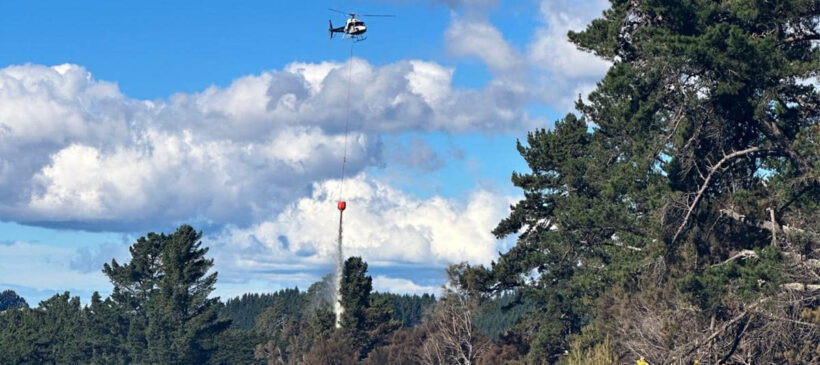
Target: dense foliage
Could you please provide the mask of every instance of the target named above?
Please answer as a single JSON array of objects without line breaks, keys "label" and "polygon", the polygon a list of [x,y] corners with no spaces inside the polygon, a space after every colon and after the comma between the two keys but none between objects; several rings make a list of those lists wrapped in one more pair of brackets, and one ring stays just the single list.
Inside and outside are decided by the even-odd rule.
[{"label": "dense foliage", "polygon": [[67,292],[44,301],[36,308],[29,310],[7,311],[0,319],[0,364],[86,363],[97,364],[144,363],[183,364],[206,363],[217,348],[216,338],[224,331],[229,322],[216,319],[220,305],[217,298],[208,298],[216,281],[216,273],[208,274],[213,262],[205,257],[208,248],[201,248],[200,235],[189,226],[183,226],[170,235],[152,233],[140,238],[131,247],[131,262],[119,265],[115,260],[104,266],[103,271],[113,283],[113,294],[104,300],[97,292],[92,296],[90,304],[82,308],[78,297],[73,297]]},{"label": "dense foliage", "polygon": [[23,308],[28,308],[28,304],[24,298],[20,297],[17,293],[12,290],[5,290],[0,293],[0,312],[4,311],[8,309]]},{"label": "dense foliage", "polygon": [[304,295],[297,287],[292,289],[286,289],[271,293],[258,293],[244,294],[239,297],[228,299],[221,311],[223,317],[230,320],[232,327],[247,330],[253,328],[257,317],[263,312],[270,307],[281,308],[282,311],[288,311],[287,315],[292,316],[298,316],[298,312],[304,305]]},{"label": "dense foliage", "polygon": [[820,146],[820,96],[815,86],[820,66],[818,23],[820,2],[801,0],[664,1],[614,0],[610,9],[581,32],[569,34],[574,43],[614,64],[593,93],[576,104],[581,115],[570,114],[556,123],[554,130],[535,130],[518,148],[532,171],[513,174],[512,181],[525,195],[493,232],[500,237],[520,233],[518,244],[489,267],[473,267],[463,271],[459,285],[479,295],[498,295],[514,288],[541,305],[517,325],[514,331],[528,346],[527,363],[557,362],[574,341],[578,352],[599,345],[610,335],[613,346],[624,358],[646,357],[653,364],[673,359],[749,363],[808,363],[820,361],[818,322],[807,320],[820,304],[816,291],[820,290]]},{"label": "dense foliage", "polygon": [[421,323],[427,310],[436,302],[435,296],[427,293],[420,295],[402,295],[390,293],[382,293],[374,292],[371,296],[372,302],[384,302],[393,309],[393,313],[392,318],[407,327],[412,327]]},{"label": "dense foliage", "polygon": [[5,290],[1,298],[5,311],[0,311],[0,364],[254,364],[304,364],[333,363],[348,364],[361,360],[366,362],[373,350],[390,344],[394,332],[420,324],[429,308],[436,303],[432,295],[414,296],[371,292],[371,278],[367,274],[367,264],[357,257],[350,258],[346,263],[342,300],[351,308],[342,319],[348,326],[337,331],[331,305],[334,293],[332,276],[327,276],[303,292],[295,288],[264,294],[247,294],[220,304],[219,298],[210,297],[217,275],[211,272],[213,261],[205,257],[208,250],[200,244],[201,234],[188,225],[171,234],[149,234],[138,239],[130,248],[131,261],[122,264],[114,260],[102,268],[113,284],[112,295],[105,299],[95,292],[86,307],[67,292],[41,302],[37,308],[29,309],[25,301],[11,290]]}]

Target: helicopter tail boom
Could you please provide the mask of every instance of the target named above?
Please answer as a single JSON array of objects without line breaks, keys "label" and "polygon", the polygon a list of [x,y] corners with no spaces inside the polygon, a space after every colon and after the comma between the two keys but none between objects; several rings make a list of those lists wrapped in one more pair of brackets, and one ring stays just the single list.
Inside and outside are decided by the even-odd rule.
[{"label": "helicopter tail boom", "polygon": [[340,27],[334,28],[330,19],[329,22],[329,30],[328,28],[329,34],[329,36],[332,40],[334,33],[345,33],[345,27]]}]

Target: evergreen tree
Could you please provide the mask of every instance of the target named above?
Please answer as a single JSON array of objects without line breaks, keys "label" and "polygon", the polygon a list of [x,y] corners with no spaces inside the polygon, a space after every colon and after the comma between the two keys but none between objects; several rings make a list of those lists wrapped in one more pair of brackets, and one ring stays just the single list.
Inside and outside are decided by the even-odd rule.
[{"label": "evergreen tree", "polygon": [[42,363],[46,360],[42,352],[43,347],[43,342],[39,340],[39,330],[41,323],[35,316],[32,310],[25,310],[7,311],[0,314],[0,363],[5,364],[35,364]]},{"label": "evergreen tree", "polygon": [[215,349],[214,338],[228,327],[229,322],[218,319],[219,305],[218,298],[207,298],[213,289],[217,273],[207,274],[214,262],[204,257],[209,249],[201,247],[201,233],[184,224],[173,234],[151,234],[141,238],[131,247],[132,261],[122,266],[115,261],[104,266],[104,272],[114,283],[113,300],[128,316],[127,346],[135,362],[163,363],[170,364],[205,363]]},{"label": "evergreen tree", "polygon": [[365,320],[365,311],[369,304],[369,300],[372,289],[372,279],[367,273],[367,264],[359,257],[351,257],[345,261],[343,269],[343,274],[340,291],[341,296],[340,300],[344,309],[341,321],[342,328],[348,329],[352,331],[364,329]]},{"label": "evergreen tree", "polygon": [[493,232],[500,237],[520,233],[518,244],[489,267],[466,268],[460,276],[460,285],[477,293],[499,294],[516,287],[541,306],[518,325],[516,331],[532,344],[529,362],[552,361],[569,348],[569,340],[582,333],[598,333],[598,343],[609,333],[625,351],[639,352],[653,363],[671,358],[772,363],[818,361],[818,355],[791,355],[790,349],[820,341],[816,330],[797,324],[820,303],[810,291],[820,288],[818,250],[820,239],[820,94],[809,81],[820,73],[820,53],[817,46],[820,3],[806,0],[658,1],[612,0],[612,8],[581,32],[568,34],[574,44],[614,63],[611,69],[586,100],[577,103],[581,117],[571,114],[556,123],[554,131],[536,130],[518,147],[531,172],[513,175],[513,182],[525,195]]},{"label": "evergreen tree", "polygon": [[379,298],[375,301],[371,301],[372,279],[367,273],[367,264],[359,257],[351,257],[345,261],[341,283],[341,302],[344,308],[341,323],[343,335],[343,340],[347,341],[358,353],[360,359],[366,358],[369,353],[376,347],[388,343],[389,336],[401,326],[400,322],[393,319],[394,311],[384,297]]},{"label": "evergreen tree", "polygon": [[28,308],[28,305],[24,298],[20,297],[17,293],[12,290],[6,290],[0,293],[0,312],[4,311],[8,309],[21,308]]},{"label": "evergreen tree", "polygon": [[216,344],[216,351],[211,355],[207,364],[216,365],[246,365],[259,364],[254,355],[254,344],[261,342],[261,336],[247,330],[231,328],[217,335],[214,341]]},{"label": "evergreen tree", "polygon": [[3,312],[0,316],[0,363],[7,364],[50,364],[87,363],[91,355],[90,341],[85,331],[85,319],[78,297],[72,297],[66,292],[54,296],[40,303],[39,308]]},{"label": "evergreen tree", "polygon": [[284,289],[277,292],[261,294],[257,293],[244,294],[240,297],[230,299],[226,301],[221,313],[222,317],[231,320],[231,326],[235,328],[248,329],[253,329],[258,316],[267,311],[272,307],[277,307],[277,312],[282,311],[286,312],[290,317],[300,317],[305,307],[304,301],[308,300],[305,293],[301,293],[297,287],[292,289]]},{"label": "evergreen tree", "polygon": [[110,298],[117,307],[117,311],[122,315],[127,323],[127,331],[121,341],[123,348],[131,360],[140,363],[147,362],[146,354],[147,344],[146,329],[148,325],[148,303],[152,295],[156,294],[158,283],[161,277],[161,256],[162,246],[167,240],[167,236],[151,232],[137,240],[129,249],[131,256],[131,261],[121,265],[114,258],[110,264],[104,264],[103,272],[113,284],[113,290]]},{"label": "evergreen tree", "polygon": [[412,327],[418,325],[422,320],[426,311],[436,302],[435,296],[426,293],[421,295],[402,295],[390,293],[383,293],[375,292],[370,295],[371,303],[382,301],[388,306],[393,313],[393,319],[400,322],[407,327]]},{"label": "evergreen tree", "polygon": [[90,354],[89,364],[125,364],[130,363],[130,359],[122,348],[122,342],[126,337],[128,324],[123,314],[118,312],[118,308],[109,297],[103,300],[98,292],[94,292],[89,305],[84,308],[85,324],[85,332],[89,342]]},{"label": "evergreen tree", "polygon": [[372,289],[372,279],[367,273],[367,264],[359,257],[351,257],[346,260],[344,264],[340,290],[342,307],[344,308],[344,312],[342,313],[341,326],[346,333],[351,342],[352,346],[360,351],[360,357],[365,357],[369,339],[367,338],[366,329],[367,322],[366,311],[369,306],[370,299],[369,299]]}]

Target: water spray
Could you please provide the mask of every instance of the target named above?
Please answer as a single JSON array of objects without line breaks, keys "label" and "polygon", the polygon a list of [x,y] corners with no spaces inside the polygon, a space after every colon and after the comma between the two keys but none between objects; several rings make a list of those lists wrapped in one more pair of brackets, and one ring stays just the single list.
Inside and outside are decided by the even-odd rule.
[{"label": "water spray", "polygon": [[344,200],[340,200],[337,205],[339,212],[339,225],[337,247],[337,265],[335,283],[335,293],[334,310],[336,317],[335,324],[336,328],[341,328],[341,316],[344,310],[344,309],[341,303],[341,280],[343,273],[344,258],[342,249],[343,235],[343,213],[346,207],[346,203]]}]

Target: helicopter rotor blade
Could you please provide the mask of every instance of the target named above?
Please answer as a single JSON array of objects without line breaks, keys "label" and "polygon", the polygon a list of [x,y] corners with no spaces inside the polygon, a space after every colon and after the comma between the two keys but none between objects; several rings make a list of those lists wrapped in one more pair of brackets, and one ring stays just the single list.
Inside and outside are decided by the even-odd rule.
[{"label": "helicopter rotor blade", "polygon": [[395,18],[397,16],[395,15],[376,14],[359,14],[359,16],[368,17],[391,17]]},{"label": "helicopter rotor blade", "polygon": [[335,9],[329,8],[328,10],[339,13],[349,15],[349,12],[342,11]]}]

